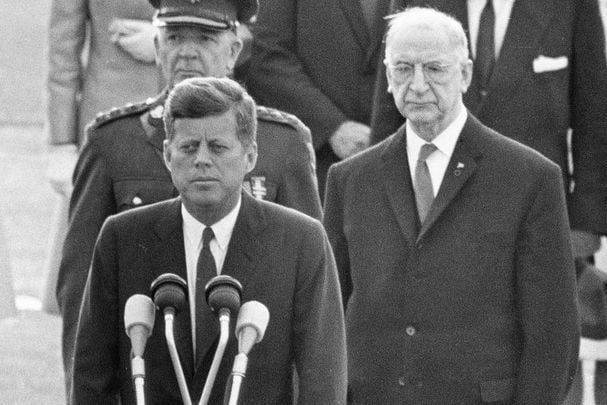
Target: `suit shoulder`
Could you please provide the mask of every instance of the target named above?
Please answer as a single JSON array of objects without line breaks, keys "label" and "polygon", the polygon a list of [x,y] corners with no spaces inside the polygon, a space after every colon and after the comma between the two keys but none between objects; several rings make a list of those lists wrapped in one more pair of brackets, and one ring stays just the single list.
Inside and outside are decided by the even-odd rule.
[{"label": "suit shoulder", "polygon": [[281,126],[291,131],[306,142],[311,142],[312,140],[309,128],[298,118],[296,116],[277,109],[263,106],[257,106],[257,116],[259,121],[273,125]]},{"label": "suit shoulder", "polygon": [[121,107],[115,107],[109,110],[97,114],[95,119],[86,125],[85,130],[87,136],[101,128],[125,118],[139,115],[151,109],[154,105],[154,99],[150,98],[145,101],[136,103],[129,103]]},{"label": "suit shoulder", "polygon": [[388,137],[382,141],[356,154],[338,162],[332,165],[332,168],[346,172],[350,172],[360,170],[365,170],[365,171],[378,166],[378,162],[381,158],[381,155],[386,148],[392,141],[392,137]]},{"label": "suit shoulder", "polygon": [[148,224],[152,225],[156,223],[161,219],[165,217],[168,211],[175,204],[180,204],[180,198],[176,197],[171,199],[162,201],[147,205],[127,210],[110,216],[106,222],[122,227],[129,227],[133,226],[138,227]]},{"label": "suit shoulder", "polygon": [[255,200],[262,208],[266,217],[272,223],[280,223],[286,226],[290,229],[295,229],[302,230],[302,227],[308,228],[309,227],[313,228],[318,226],[322,227],[320,221],[301,212],[292,208],[268,201],[262,200]]},{"label": "suit shoulder", "polygon": [[527,168],[531,166],[559,168],[557,164],[553,162],[547,157],[538,151],[518,141],[505,136],[497,132],[490,128],[486,128],[489,136],[493,143],[493,149],[492,153],[500,162],[505,156],[512,166],[517,166],[521,168]]}]

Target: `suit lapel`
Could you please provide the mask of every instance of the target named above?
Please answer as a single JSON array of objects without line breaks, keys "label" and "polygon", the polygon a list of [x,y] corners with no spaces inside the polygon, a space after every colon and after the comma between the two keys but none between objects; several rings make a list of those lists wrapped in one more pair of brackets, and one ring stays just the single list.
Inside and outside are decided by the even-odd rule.
[{"label": "suit lapel", "polygon": [[384,187],[398,223],[405,238],[412,245],[414,244],[418,226],[418,219],[413,190],[412,183],[406,149],[406,143],[405,124],[397,132],[388,142],[382,156],[383,161],[381,169]]},{"label": "suit lapel", "polygon": [[[243,292],[246,292],[251,276],[255,273],[259,258],[264,257],[262,246],[255,236],[265,225],[265,218],[257,202],[246,193],[242,193],[242,203],[229,244],[221,274],[230,275],[241,283],[243,287]],[[206,307],[203,314],[203,322],[206,332],[203,336],[197,337],[197,343],[205,354],[201,359],[197,359],[194,381],[204,381],[213,358],[219,335],[219,323],[217,317]],[[232,325],[235,321],[237,314],[232,314]],[[230,339],[235,338],[230,335]]]},{"label": "suit lapel", "polygon": [[481,125],[477,119],[469,115],[455,148],[437,195],[423,224],[417,237],[418,243],[434,224],[464,186],[477,169],[477,161],[481,158],[481,154],[477,148]]},{"label": "suit lapel", "polygon": [[[159,245],[152,249],[151,267],[155,278],[162,274],[169,272],[178,275],[187,281],[187,273],[181,212],[181,200],[177,197],[169,206],[167,215],[161,218],[155,226],[155,231],[159,239]],[[193,375],[193,355],[190,314],[190,310],[186,291],[186,305],[182,311],[175,316],[175,324],[174,331],[176,344],[185,376]]]},{"label": "suit lapel", "polygon": [[339,0],[342,9],[358,43],[360,48],[365,51],[369,48],[370,40],[369,32],[360,5],[360,0]]},{"label": "suit lapel", "polygon": [[[551,19],[556,11],[549,1],[539,0],[519,0],[514,2],[506,34],[489,84],[488,95],[473,112],[480,117],[488,104],[494,106],[498,99],[493,95],[499,95],[499,99],[508,99],[522,83],[525,72],[529,69],[525,61],[531,61],[538,53],[539,42]],[[476,83],[473,78],[472,90]]]}]

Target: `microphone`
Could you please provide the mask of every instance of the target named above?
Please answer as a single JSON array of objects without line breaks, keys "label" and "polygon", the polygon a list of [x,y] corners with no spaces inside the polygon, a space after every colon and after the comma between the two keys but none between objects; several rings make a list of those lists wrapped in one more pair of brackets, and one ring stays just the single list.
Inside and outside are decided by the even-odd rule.
[{"label": "microphone", "polygon": [[165,327],[165,337],[173,366],[184,405],[190,405],[192,404],[183,370],[180,361],[175,342],[173,328],[175,315],[182,310],[185,305],[187,284],[184,279],[175,274],[170,273],[166,273],[161,275],[153,281],[150,287],[152,297],[156,306],[164,313]]},{"label": "microphone", "polygon": [[235,331],[238,341],[238,353],[235,357],[231,377],[231,385],[228,405],[237,405],[239,398],[241,386],[245,376],[248,363],[248,356],[254,345],[262,340],[268,325],[269,319],[269,311],[265,305],[257,301],[250,301],[243,304],[238,315]]},{"label": "microphone", "polygon": [[230,276],[226,275],[218,275],[210,280],[205,287],[205,294],[206,300],[212,311],[219,317],[220,325],[220,335],[217,347],[203,390],[200,400],[199,405],[206,405],[210,397],[212,389],[229,337],[229,326],[231,314],[235,314],[240,307],[242,290],[242,285],[237,280]]},{"label": "microphone", "polygon": [[125,305],[124,316],[125,331],[131,342],[131,366],[132,376],[135,387],[137,404],[145,405],[144,391],[145,369],[143,355],[148,338],[151,334],[153,329],[155,317],[155,307],[153,302],[148,296],[141,294],[137,294],[130,296]]}]

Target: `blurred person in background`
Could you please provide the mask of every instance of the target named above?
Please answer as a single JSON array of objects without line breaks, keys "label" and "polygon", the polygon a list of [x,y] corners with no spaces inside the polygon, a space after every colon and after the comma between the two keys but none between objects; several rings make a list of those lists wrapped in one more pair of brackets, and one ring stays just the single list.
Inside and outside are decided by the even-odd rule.
[{"label": "blurred person in background", "polygon": [[47,177],[58,197],[54,213],[52,235],[46,259],[45,268],[47,283],[44,300],[45,311],[56,312],[55,285],[60,259],[60,254],[67,227],[68,204],[72,186],[72,175],[79,151],[84,142],[84,127],[101,111],[130,102],[140,101],[159,90],[160,75],[156,66],[153,40],[155,29],[151,23],[154,10],[146,0],[109,1],[93,0],[52,0],[48,36],[47,113],[46,123],[49,148]]},{"label": "blurred person in background", "polygon": [[[162,158],[163,142],[166,136],[162,116],[168,91],[179,82],[189,77],[223,77],[232,75],[242,47],[242,41],[236,32],[240,22],[247,23],[255,16],[258,6],[257,0],[149,0],[158,11],[153,19],[158,31],[155,41],[157,60],[168,87],[144,102],[113,109],[99,116],[87,128],[87,139],[74,171],[74,188],[70,203],[69,224],[60,265],[57,287],[57,299],[63,319],[62,349],[66,377],[69,382],[78,313],[95,242],[106,218],[120,212],[175,197],[178,193]],[[257,106],[258,127],[257,142],[259,158],[254,169],[246,175],[242,187],[256,198],[271,201],[297,210],[317,219],[321,219],[322,211],[314,171],[314,163],[309,130],[295,117],[277,110]]]},{"label": "blurred person in background", "polygon": [[317,160],[317,174],[321,196],[324,192],[326,173],[331,164],[366,148],[370,141],[371,101],[383,30],[383,17],[387,14],[388,0],[309,0],[305,1],[287,0],[263,0],[254,30],[253,51],[247,78],[247,86],[255,98],[262,104],[282,109],[299,117],[310,128]]}]

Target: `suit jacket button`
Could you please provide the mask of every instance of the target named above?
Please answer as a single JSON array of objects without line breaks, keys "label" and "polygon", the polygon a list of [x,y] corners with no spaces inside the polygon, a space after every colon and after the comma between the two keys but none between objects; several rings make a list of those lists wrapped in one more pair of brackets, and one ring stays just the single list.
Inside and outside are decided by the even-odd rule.
[{"label": "suit jacket button", "polygon": [[416,330],[415,327],[411,326],[407,326],[405,330],[405,331],[408,336],[414,336],[416,334]]},{"label": "suit jacket button", "polygon": [[398,383],[400,387],[401,385],[401,387],[406,385],[406,381],[405,377],[401,376],[400,378],[399,376]]},{"label": "suit jacket button", "polygon": [[135,196],[132,200],[132,204],[135,205],[141,205],[143,201],[142,200],[139,196]]}]

